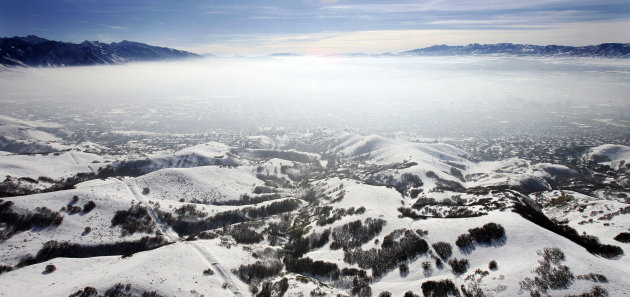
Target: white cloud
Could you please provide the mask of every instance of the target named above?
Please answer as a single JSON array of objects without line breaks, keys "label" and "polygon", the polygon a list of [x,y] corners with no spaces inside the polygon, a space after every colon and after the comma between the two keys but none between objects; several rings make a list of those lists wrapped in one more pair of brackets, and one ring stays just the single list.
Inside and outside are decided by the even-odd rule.
[{"label": "white cloud", "polygon": [[120,26],[110,25],[100,24],[83,21],[77,21],[77,22],[100,27],[112,29],[125,29],[125,28]]}]

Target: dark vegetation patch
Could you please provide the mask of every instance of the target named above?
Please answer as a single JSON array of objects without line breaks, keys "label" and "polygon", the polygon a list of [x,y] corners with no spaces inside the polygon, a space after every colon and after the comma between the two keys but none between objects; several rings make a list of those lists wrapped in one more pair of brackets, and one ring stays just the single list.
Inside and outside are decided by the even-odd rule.
[{"label": "dark vegetation patch", "polygon": [[283,297],[289,286],[287,278],[283,278],[279,281],[274,283],[268,282],[264,282],[260,291],[261,292],[257,292],[257,287],[254,287],[256,292],[251,293],[258,293],[255,297],[273,297],[271,296]]},{"label": "dark vegetation patch", "polygon": [[352,282],[352,286],[350,290],[350,292],[352,296],[363,297],[371,297],[372,295],[372,291],[370,286],[369,285],[369,280],[364,279],[354,278]]},{"label": "dark vegetation patch", "polygon": [[250,218],[260,218],[274,215],[287,212],[290,212],[300,207],[301,203],[299,199],[288,199],[280,201],[271,203],[267,205],[256,208],[250,207],[243,209],[243,212],[247,214]]},{"label": "dark vegetation patch", "polygon": [[612,259],[624,254],[623,250],[618,246],[605,244],[601,244],[596,236],[588,235],[581,235],[574,229],[566,225],[559,224],[551,220],[541,212],[534,207],[527,203],[519,201],[514,202],[514,211],[526,219],[541,227],[553,232],[566,238],[585,248],[588,251],[593,254],[599,255],[605,258]]},{"label": "dark vegetation patch", "polygon": [[472,210],[467,207],[463,207],[455,206],[457,207],[452,207],[446,210],[443,215],[444,218],[464,218],[477,217],[482,216],[487,214],[487,213],[480,211],[476,211]]},{"label": "dark vegetation patch", "polygon": [[[265,193],[257,195],[242,194],[239,200],[216,201],[211,204],[215,205],[232,205],[236,206],[256,204],[268,201],[280,199],[281,198],[280,194],[273,192],[275,193]],[[267,188],[272,188],[270,187],[264,187]],[[262,187],[259,186],[255,188]]]},{"label": "dark vegetation patch", "polygon": [[320,248],[327,244],[329,240],[331,232],[331,230],[330,229],[326,229],[321,233],[313,233],[309,238],[309,246],[311,250],[314,249]]},{"label": "dark vegetation patch", "polygon": [[0,275],[6,272],[9,272],[15,269],[12,266],[3,264],[1,265],[0,266]]},{"label": "dark vegetation patch", "polygon": [[630,233],[628,232],[621,232],[615,237],[613,238],[616,240],[623,243],[629,243],[630,241]]},{"label": "dark vegetation patch", "polygon": [[454,274],[462,274],[466,272],[469,266],[469,261],[466,259],[460,259],[454,258],[448,261],[449,266],[450,265],[452,270]]},{"label": "dark vegetation patch", "polygon": [[480,228],[479,227],[470,229],[468,231],[472,238],[478,243],[486,244],[490,244],[495,241],[502,239],[505,235],[505,231],[503,227],[499,224],[498,224],[492,222],[487,224]]},{"label": "dark vegetation patch", "polygon": [[79,290],[76,292],[68,296],[69,297],[98,297],[98,290],[93,287],[89,287],[89,286],[83,289]]},{"label": "dark vegetation patch", "polygon": [[386,222],[381,219],[366,218],[363,224],[360,220],[358,220],[351,222],[333,229],[332,234],[333,241],[330,246],[331,249],[338,249],[342,248],[345,250],[350,248],[359,247],[363,244],[368,242],[376,236],[382,229]]},{"label": "dark vegetation patch", "polygon": [[482,271],[481,269],[477,269],[475,272],[466,276],[463,284],[461,284],[460,288],[462,292],[465,297],[486,297],[486,295],[482,289],[481,284],[483,278],[489,275],[489,271]]},{"label": "dark vegetation patch", "polygon": [[461,171],[455,167],[451,167],[450,170],[450,174],[455,177],[457,178],[462,182],[466,182],[466,181]]},{"label": "dark vegetation patch", "polygon": [[413,210],[414,209],[420,210],[426,206],[443,205],[450,205],[450,204],[443,202],[438,202],[433,198],[423,197],[419,197],[416,201],[412,206]]},{"label": "dark vegetation patch", "polygon": [[410,218],[414,220],[426,219],[429,217],[427,216],[418,214],[413,210],[410,208],[400,207],[397,209],[401,214],[397,217],[401,218],[406,217]]},{"label": "dark vegetation patch", "polygon": [[426,272],[430,272],[431,268],[432,268],[431,266],[431,262],[426,261],[421,264],[424,271]]},{"label": "dark vegetation patch", "polygon": [[273,194],[278,193],[278,189],[273,187],[263,186],[255,186],[254,190],[253,191],[254,194]]},{"label": "dark vegetation patch", "polygon": [[200,220],[196,219],[187,220],[174,217],[171,214],[160,211],[156,211],[160,219],[172,227],[174,231],[178,233],[179,236],[186,236],[198,233],[204,231],[239,223],[251,220],[239,210],[231,210],[229,211],[220,212],[211,217]]},{"label": "dark vegetation patch", "polygon": [[244,244],[252,244],[261,242],[264,239],[262,235],[253,230],[243,226],[237,226],[230,229],[229,233],[234,239],[237,243]]},{"label": "dark vegetation patch", "polygon": [[[48,187],[43,189],[37,189],[32,186],[32,181],[21,179],[16,180],[8,175],[4,181],[0,183],[0,198],[35,194],[39,193],[52,192],[63,190],[74,189],[76,184],[98,178],[97,174],[93,173],[78,173],[74,176],[54,180],[48,177],[41,177],[37,180],[52,184]],[[24,183],[25,180],[28,183]]]},{"label": "dark vegetation patch", "polygon": [[498,265],[496,261],[494,260],[493,260],[489,262],[488,268],[491,270],[496,270],[498,269]]},{"label": "dark vegetation patch", "polygon": [[79,213],[83,211],[81,207],[74,205],[70,205],[66,207],[66,211],[69,215],[73,215]]},{"label": "dark vegetation patch", "polygon": [[421,286],[422,291],[424,296],[438,297],[461,296],[455,285],[450,279],[444,279],[446,280],[434,281],[428,281],[424,282]]},{"label": "dark vegetation patch", "polygon": [[20,210],[19,212],[14,211],[13,208],[14,203],[11,201],[4,201],[0,199],[0,240],[5,240],[10,238],[17,233],[32,229],[33,228],[44,228],[52,226],[57,226],[61,224],[63,220],[63,216],[59,212],[55,212],[45,207],[37,207],[34,212]]},{"label": "dark vegetation patch", "polygon": [[403,297],[420,297],[419,295],[414,293],[412,290],[409,290],[404,293]]},{"label": "dark vegetation patch", "polygon": [[445,260],[449,258],[452,254],[452,248],[450,244],[445,242],[438,242],[433,244],[432,245],[432,246],[435,251],[441,258]]},{"label": "dark vegetation patch", "polygon": [[138,204],[132,206],[127,210],[121,210],[117,211],[111,221],[113,227],[120,226],[122,229],[122,235],[124,236],[133,234],[137,232],[144,233],[151,233],[155,231],[157,226],[150,216],[147,209],[143,206]]},{"label": "dark vegetation patch", "polygon": [[338,279],[340,275],[340,271],[337,264],[323,261],[314,261],[310,258],[306,257],[296,259],[292,257],[285,257],[283,261],[286,267],[286,271],[302,274],[306,274],[314,276],[321,277],[329,279],[334,280]]},{"label": "dark vegetation patch", "polygon": [[266,160],[276,158],[295,162],[306,163],[316,162],[318,160],[316,158],[308,154],[301,152],[293,150],[266,149],[265,149],[233,149],[231,152],[235,154],[249,159]]},{"label": "dark vegetation patch", "polygon": [[[488,201],[483,200],[483,198],[479,199],[473,199],[469,201],[462,199],[459,194],[454,196],[437,201],[435,198],[423,197],[418,198],[411,208],[418,210],[422,210],[424,213],[428,212],[432,217],[443,218],[457,218],[476,217],[488,214],[482,211],[476,211],[469,208],[473,206],[479,205],[487,211],[500,208],[500,205],[491,203]],[[488,200],[492,199],[486,198]]]},{"label": "dark vegetation patch", "polygon": [[556,207],[565,205],[571,201],[573,201],[575,196],[568,194],[561,193],[563,194],[555,198],[550,199],[549,204],[552,206]]},{"label": "dark vegetation patch", "polygon": [[69,297],[163,297],[155,291],[145,291],[140,294],[135,293],[138,290],[132,290],[132,284],[126,284],[119,283],[106,290],[105,295],[99,295],[98,290],[93,287],[86,287],[68,296]]},{"label": "dark vegetation patch", "polygon": [[200,239],[209,240],[214,239],[219,237],[219,235],[213,232],[209,231],[205,231],[198,233],[196,236]]},{"label": "dark vegetation patch", "polygon": [[473,245],[473,238],[468,234],[462,234],[460,235],[459,235],[456,241],[456,245],[461,249],[465,249]]},{"label": "dark vegetation patch", "polygon": [[397,191],[403,196],[415,198],[422,192],[419,188],[423,186],[423,183],[419,176],[411,173],[403,173],[398,180],[392,175],[382,175],[378,174],[370,176],[366,183],[372,185],[385,186],[389,188],[393,188]]},{"label": "dark vegetation patch", "polygon": [[131,241],[93,245],[84,245],[67,242],[60,242],[53,240],[46,242],[38,252],[35,257],[29,255],[21,259],[17,267],[21,267],[44,262],[57,257],[76,258],[84,258],[100,256],[129,255],[139,252],[154,249],[169,243],[162,237],[150,237],[146,236],[136,241]]},{"label": "dark vegetation patch", "polygon": [[626,207],[620,208],[616,211],[611,213],[606,214],[598,218],[598,220],[610,220],[615,217],[619,215],[626,214],[630,214],[630,206],[628,206]]},{"label": "dark vegetation patch", "polygon": [[[405,173],[401,175],[400,180],[393,186],[401,195],[406,196],[412,196],[410,191],[414,188],[419,188],[423,186],[423,182],[421,180],[418,176],[411,173]],[[416,197],[411,197],[414,198]],[[417,198],[417,194],[416,195]]]},{"label": "dark vegetation patch", "polygon": [[402,233],[397,230],[387,235],[379,249],[374,248],[367,250],[363,250],[360,248],[344,250],[344,261],[351,264],[357,264],[360,268],[367,269],[372,269],[372,276],[379,277],[394,269],[399,265],[413,259],[419,255],[426,253],[429,249],[428,243],[416,233],[410,230],[404,230]]},{"label": "dark vegetation patch", "polygon": [[47,264],[49,265],[46,265],[44,270],[44,274],[48,274],[54,272],[56,270],[56,266],[52,264]]},{"label": "dark vegetation patch", "polygon": [[409,266],[405,263],[401,263],[403,264],[399,264],[398,269],[399,267],[399,272],[402,277],[406,277],[409,273]]},{"label": "dark vegetation patch", "polygon": [[314,213],[315,219],[317,220],[316,223],[319,226],[323,226],[334,223],[336,221],[341,220],[344,216],[351,215],[360,215],[365,213],[366,209],[362,206],[356,209],[353,206],[347,209],[341,208],[334,208],[331,206],[324,206],[322,207],[316,207]]},{"label": "dark vegetation patch", "polygon": [[264,185],[269,187],[280,188],[288,188],[292,186],[291,180],[288,179],[284,177],[280,177],[275,175],[266,175],[260,173],[256,175],[257,178],[264,181]]},{"label": "dark vegetation patch", "polygon": [[239,166],[238,162],[230,158],[212,158],[195,154],[183,156],[175,161],[162,162],[157,166],[148,158],[144,159],[128,160],[113,163],[99,169],[96,178],[119,177],[124,176],[137,177],[151,172],[157,170],[165,168],[182,168],[196,166],[208,166],[212,165],[221,166],[235,167]]},{"label": "dark vegetation patch", "polygon": [[354,276],[362,278],[367,278],[367,273],[366,271],[362,269],[350,268],[345,268],[341,269],[341,276]]},{"label": "dark vegetation patch", "polygon": [[604,275],[592,273],[588,273],[590,274],[578,275],[576,278],[579,280],[589,280],[594,282],[603,283],[608,283],[608,280]]},{"label": "dark vegetation patch", "polygon": [[195,207],[186,207],[184,211],[174,211],[175,215],[159,210],[155,210],[160,220],[171,226],[176,233],[180,236],[187,236],[208,230],[214,229],[265,217],[293,211],[301,206],[301,202],[297,199],[288,199],[275,202],[259,207],[247,207],[242,210],[233,210],[220,212],[211,217],[205,218],[206,213],[198,211]]},{"label": "dark vegetation patch", "polygon": [[559,290],[569,288],[574,281],[575,277],[568,267],[562,264],[565,260],[565,255],[559,248],[546,248],[538,251],[537,254],[542,258],[538,261],[539,265],[533,272],[537,275],[533,278],[535,279],[526,278],[520,282],[521,289],[525,291],[529,291],[531,296],[541,296],[541,294],[546,294],[550,290]]},{"label": "dark vegetation patch", "polygon": [[474,243],[487,245],[495,243],[501,243],[505,238],[505,231],[503,227],[499,224],[491,222],[486,224],[482,227],[478,227],[469,229],[467,234],[460,234],[456,241],[456,245],[463,250],[467,250],[472,249]]},{"label": "dark vegetation patch", "polygon": [[603,288],[599,286],[594,286],[591,290],[591,291],[577,295],[568,295],[565,297],[608,297],[609,295],[607,291]]},{"label": "dark vegetation patch", "polygon": [[444,191],[459,192],[465,192],[466,188],[462,186],[459,182],[443,179],[438,176],[435,172],[431,171],[427,171],[426,174],[427,178],[431,178],[435,180],[436,182],[436,190],[444,192]]},{"label": "dark vegetation patch", "polygon": [[258,261],[252,264],[245,265],[241,265],[238,269],[233,271],[242,281],[248,284],[256,284],[266,278],[278,275],[282,271],[283,265],[281,261],[275,260],[271,260],[267,261]]},{"label": "dark vegetation patch", "polygon": [[178,208],[177,208],[172,212],[175,214],[181,219],[190,219],[201,218],[205,217],[209,214],[201,210],[198,210],[195,204],[185,204]]},{"label": "dark vegetation patch", "polygon": [[293,258],[298,258],[305,254],[311,250],[319,248],[323,246],[328,243],[330,237],[331,231],[330,229],[326,229],[321,233],[312,233],[310,236],[306,237],[299,235],[293,236],[291,240],[285,245],[285,251],[286,249]]},{"label": "dark vegetation patch", "polygon": [[93,210],[96,206],[95,202],[93,201],[89,201],[84,205],[83,209],[83,213],[88,213]]}]

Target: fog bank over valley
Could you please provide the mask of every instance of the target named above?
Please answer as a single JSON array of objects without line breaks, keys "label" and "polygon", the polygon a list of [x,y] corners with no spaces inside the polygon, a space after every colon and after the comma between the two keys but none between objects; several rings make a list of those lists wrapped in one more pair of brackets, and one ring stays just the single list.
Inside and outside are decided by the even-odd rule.
[{"label": "fog bank over valley", "polygon": [[486,135],[502,135],[519,131],[538,131],[556,126],[588,127],[601,124],[627,127],[630,111],[630,61],[617,59],[485,57],[372,57],[304,57],[228,58],[210,58],[176,62],[138,63],[115,66],[99,66],[48,68],[9,68],[0,72],[0,101],[3,105],[3,114],[17,118],[47,120],[68,125],[94,125],[111,130],[135,130],[176,133],[202,133],[218,128],[240,131],[250,131],[265,127],[320,128],[348,128],[377,133],[404,131],[427,137],[460,137]]}]

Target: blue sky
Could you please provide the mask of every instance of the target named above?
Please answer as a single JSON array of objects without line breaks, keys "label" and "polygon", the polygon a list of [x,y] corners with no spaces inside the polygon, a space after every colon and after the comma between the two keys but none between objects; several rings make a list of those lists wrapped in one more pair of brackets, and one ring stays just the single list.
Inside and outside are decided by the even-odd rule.
[{"label": "blue sky", "polygon": [[277,52],[318,53],[353,52],[395,52],[437,44],[456,44],[510,42],[523,43],[581,45],[609,42],[630,42],[630,1],[589,0],[544,0],[514,1],[510,0],[394,1],[295,0],[291,1],[201,1],[183,0],[179,1],[115,0],[0,0],[0,36],[9,36],[33,34],[49,39],[77,42],[85,40],[97,40],[108,42],[130,40],[191,50],[199,53],[236,54],[263,54]]}]

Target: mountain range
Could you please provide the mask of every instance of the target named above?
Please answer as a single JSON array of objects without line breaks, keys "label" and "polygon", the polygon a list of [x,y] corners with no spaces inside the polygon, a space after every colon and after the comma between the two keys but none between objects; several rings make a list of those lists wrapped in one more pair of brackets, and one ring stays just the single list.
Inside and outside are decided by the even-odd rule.
[{"label": "mountain range", "polygon": [[526,56],[553,56],[576,57],[595,57],[618,58],[626,58],[630,57],[630,43],[605,43],[597,45],[593,45],[576,47],[572,46],[550,45],[542,46],[538,45],[505,43],[491,44],[478,44],[476,43],[463,46],[433,45],[434,46],[412,50],[400,53],[399,55],[434,56],[478,55],[494,55],[499,54],[503,55]]},{"label": "mountain range", "polygon": [[128,41],[114,42],[109,44],[96,41],[85,41],[79,44],[49,40],[32,35],[21,37],[0,38],[0,64],[10,66],[72,66],[106,64],[120,64],[129,62],[146,61],[166,60],[199,57],[197,54],[169,48],[153,46],[142,43]]},{"label": "mountain range", "polygon": [[[96,41],[85,41],[79,44],[49,40],[33,35],[29,35],[25,37],[17,37],[0,38],[0,65],[11,66],[32,66],[36,67],[45,66],[71,66],[109,64],[119,64],[131,62],[167,60],[198,57],[202,57],[190,52],[163,47],[152,46],[143,43],[127,41],[115,42],[109,44]],[[482,55],[535,56],[580,57],[630,58],[630,43],[607,43],[586,46],[538,45],[505,43],[491,44],[475,44],[461,46],[437,45],[396,53],[382,53],[374,56],[459,56]],[[293,53],[276,53],[268,56],[301,56]],[[372,56],[364,53],[353,53],[346,56]]]}]

